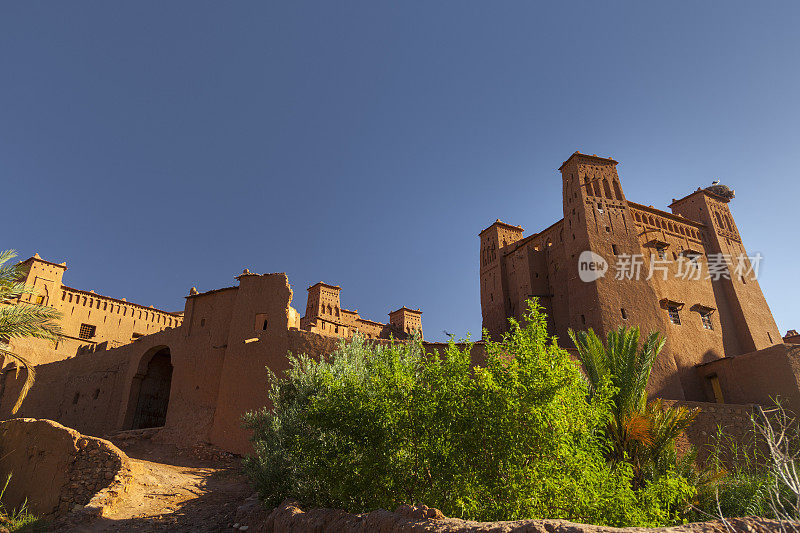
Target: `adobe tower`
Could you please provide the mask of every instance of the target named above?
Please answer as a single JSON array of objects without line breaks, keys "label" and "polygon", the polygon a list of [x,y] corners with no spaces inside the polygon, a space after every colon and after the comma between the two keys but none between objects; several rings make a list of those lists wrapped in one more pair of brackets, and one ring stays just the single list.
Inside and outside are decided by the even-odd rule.
[{"label": "adobe tower", "polygon": [[[575,152],[559,168],[562,178],[563,218],[539,233],[523,237],[523,228],[497,221],[480,233],[480,274],[483,326],[494,339],[507,330],[509,318],[523,316],[526,299],[537,297],[546,310],[551,330],[565,347],[573,348],[567,330],[592,329],[602,336],[623,324],[640,326],[643,334],[659,330],[668,340],[654,367],[649,386],[650,394],[664,398],[705,400],[705,387],[694,367],[699,364],[760,349],[781,341],[778,329],[747,259],[739,259],[747,255],[727,204],[734,194],[722,184],[700,189],[671,204],[672,214],[627,200],[613,159]],[[590,252],[609,268],[595,279],[581,279],[578,262]],[[717,278],[710,273],[728,271]]]}]

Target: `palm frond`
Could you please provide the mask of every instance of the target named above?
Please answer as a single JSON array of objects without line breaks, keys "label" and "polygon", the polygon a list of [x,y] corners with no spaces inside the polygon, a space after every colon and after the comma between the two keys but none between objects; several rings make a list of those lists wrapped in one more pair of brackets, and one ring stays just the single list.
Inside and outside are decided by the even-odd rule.
[{"label": "palm frond", "polygon": [[[47,340],[53,342],[58,340],[61,334],[60,322],[62,315],[59,311],[51,307],[20,302],[19,297],[33,290],[25,285],[29,266],[21,263],[8,264],[18,254],[13,250],[0,251],[0,339],[5,346],[11,339],[30,338]],[[35,380],[35,372],[33,364],[24,357],[5,348],[0,348],[0,354],[14,363],[17,379],[22,368],[26,373],[26,377],[15,404],[12,409],[12,414],[17,413]]]},{"label": "palm frond", "polygon": [[33,365],[25,358],[4,349],[0,349],[0,354],[12,360],[16,365],[15,377],[19,378],[20,369],[24,368],[26,372],[26,379],[20,391],[15,404],[12,409],[11,413],[16,414],[21,406],[25,398],[33,385],[35,378],[35,370]]},{"label": "palm frond", "polygon": [[57,340],[61,332],[60,320],[62,316],[61,312],[49,307],[19,303],[15,305],[8,305],[0,307],[0,338],[7,340],[15,338],[24,338],[29,337],[53,341]]},{"label": "palm frond", "polygon": [[676,440],[694,420],[698,412],[683,407],[666,408],[660,400],[647,404],[647,385],[655,360],[665,345],[665,338],[657,332],[650,333],[642,342],[639,327],[622,327],[608,332],[604,344],[592,330],[575,332],[569,329],[569,335],[575,345],[593,394],[604,382],[613,386],[612,405],[612,416],[607,428],[610,444],[609,459],[614,462],[626,461],[634,468],[634,485],[640,486],[648,480],[661,475],[677,465]]},{"label": "palm frond", "polygon": [[17,255],[15,251],[11,250],[0,251],[0,302],[8,298],[13,298],[17,292],[24,289],[23,281],[27,274],[28,266],[20,263],[10,264],[6,264]]},{"label": "palm frond", "polygon": [[699,409],[692,409],[681,406],[666,408],[661,399],[656,399],[649,403],[645,411],[647,417],[652,421],[654,441],[653,446],[658,450],[662,449],[666,446],[673,442],[688,428],[695,419],[699,413]]},{"label": "palm frond", "polygon": [[567,330],[569,335],[578,350],[578,357],[584,368],[589,384],[590,395],[594,395],[595,391],[599,388],[604,381],[609,379],[609,368],[605,348],[602,342],[591,328],[587,331],[580,331],[576,332],[571,329]]},{"label": "palm frond", "polygon": [[653,426],[652,422],[648,417],[638,413],[631,413],[626,417],[624,429],[627,442],[637,442],[647,446],[653,445]]}]

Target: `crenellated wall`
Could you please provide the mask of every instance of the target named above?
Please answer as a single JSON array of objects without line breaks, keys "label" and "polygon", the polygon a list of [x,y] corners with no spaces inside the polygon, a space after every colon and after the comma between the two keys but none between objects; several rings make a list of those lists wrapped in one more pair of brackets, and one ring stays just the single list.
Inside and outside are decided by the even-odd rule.
[{"label": "crenellated wall", "polygon": [[12,339],[10,349],[35,364],[41,364],[64,359],[95,350],[97,346],[114,347],[126,345],[140,337],[170,328],[180,327],[183,319],[181,313],[172,313],[98,294],[93,291],[80,290],[63,285],[62,279],[67,267],[65,263],[57,264],[41,259],[38,254],[23,262],[28,268],[25,284],[31,289],[31,293],[22,295],[20,302],[35,305],[46,305],[54,308],[62,313],[62,336],[56,344],[36,339]]},{"label": "crenellated wall", "polygon": [[[162,427],[156,439],[183,445],[199,442],[209,442],[226,450],[243,453],[250,449],[247,432],[240,426],[243,413],[268,406],[268,369],[279,374],[289,368],[288,352],[318,357],[332,352],[343,339],[296,329],[296,312],[291,305],[293,292],[284,273],[257,275],[248,272],[237,277],[238,286],[191,294],[186,300],[181,327],[165,329],[118,347],[100,345],[70,358],[36,366],[37,380],[16,416],[52,419],[90,435],[102,436],[121,430]],[[0,376],[0,416],[7,419],[25,376],[17,377],[11,368]],[[433,350],[441,349],[441,345],[431,345]]]},{"label": "crenellated wall", "polygon": [[370,320],[360,317],[357,310],[342,309],[340,301],[341,287],[319,282],[308,288],[308,294],[305,315],[299,320],[299,329],[333,337],[350,338],[357,333],[369,339],[388,338],[392,337],[404,339],[410,337],[416,333],[422,336],[421,311],[409,309],[405,307],[389,313],[390,320],[388,324]]}]

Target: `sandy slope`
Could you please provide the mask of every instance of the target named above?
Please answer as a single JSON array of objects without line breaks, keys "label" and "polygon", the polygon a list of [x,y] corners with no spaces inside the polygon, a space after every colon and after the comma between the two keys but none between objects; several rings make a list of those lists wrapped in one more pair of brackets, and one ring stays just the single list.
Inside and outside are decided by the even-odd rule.
[{"label": "sandy slope", "polygon": [[54,530],[71,532],[150,531],[165,531],[188,532],[219,531],[230,525],[238,505],[253,492],[240,472],[239,460],[221,460],[213,461],[196,459],[171,447],[155,444],[149,441],[116,442],[130,457],[133,474],[133,480],[126,495],[122,497],[110,515],[67,527],[57,524],[52,525]]}]

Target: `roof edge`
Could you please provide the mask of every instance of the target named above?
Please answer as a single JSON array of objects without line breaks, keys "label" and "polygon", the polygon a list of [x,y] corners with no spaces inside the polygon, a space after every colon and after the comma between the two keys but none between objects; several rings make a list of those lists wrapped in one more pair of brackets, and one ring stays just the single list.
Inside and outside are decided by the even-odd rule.
[{"label": "roof edge", "polygon": [[498,219],[493,223],[487,227],[478,234],[479,236],[481,235],[490,229],[495,226],[500,226],[504,227],[518,231],[524,232],[524,228],[517,226],[501,221]]},{"label": "roof edge", "polygon": [[568,157],[561,165],[558,169],[560,172],[569,161],[575,157],[581,157],[598,160],[616,165],[619,162],[609,157],[601,157],[594,154],[590,155],[586,154],[582,154],[580,151],[576,151]]}]

